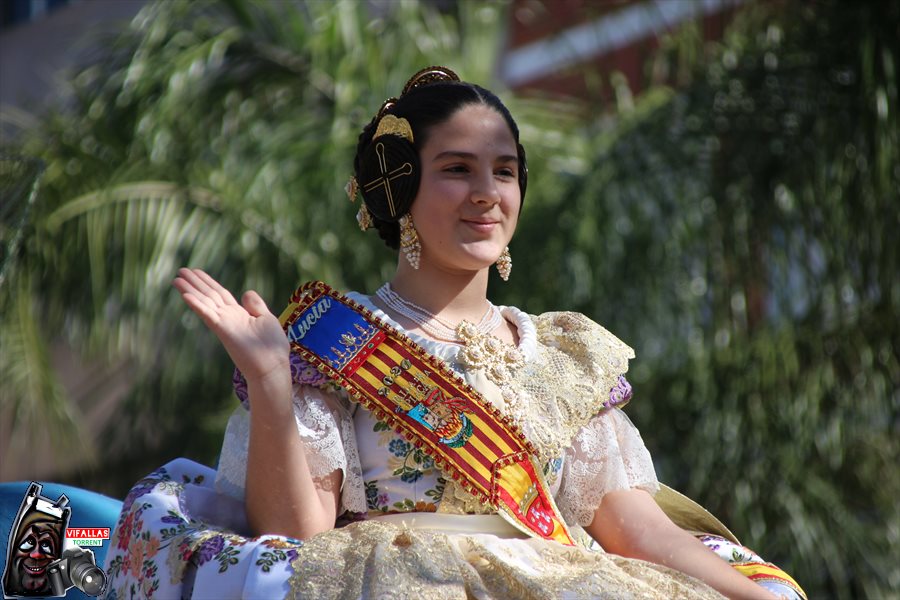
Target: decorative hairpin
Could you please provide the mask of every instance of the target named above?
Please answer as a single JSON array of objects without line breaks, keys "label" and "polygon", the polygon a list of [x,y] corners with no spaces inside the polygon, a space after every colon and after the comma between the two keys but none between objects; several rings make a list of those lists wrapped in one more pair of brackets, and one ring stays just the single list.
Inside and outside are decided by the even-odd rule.
[{"label": "decorative hairpin", "polygon": [[388,114],[382,117],[379,122],[374,135],[373,140],[385,135],[394,135],[408,140],[410,143],[414,143],[414,139],[412,129],[407,119],[403,118],[399,118],[394,115]]},{"label": "decorative hairpin", "polygon": [[348,181],[344,188],[345,191],[351,203],[355,202],[358,191],[358,184],[357,180],[355,176],[351,176]]},{"label": "decorative hairpin", "polygon": [[419,71],[411,77],[404,87],[401,96],[405,95],[412,90],[435,82],[446,81],[460,81],[459,77],[455,72],[448,68],[441,66],[429,66]]},{"label": "decorative hairpin", "polygon": [[[382,221],[395,222],[407,213],[418,188],[419,178],[418,154],[415,148],[413,130],[408,120],[389,113],[398,101],[398,98],[388,98],[381,106],[376,116],[377,126],[370,145],[363,151],[356,176],[352,176],[345,189],[352,203],[358,194],[362,194],[363,202],[357,213],[357,222],[363,231],[373,226],[376,218]],[[438,82],[460,82],[458,75],[447,67],[431,66],[419,71],[411,77],[404,87],[401,97],[414,89]],[[387,139],[378,139],[388,135]]]},{"label": "decorative hairpin", "polygon": [[366,231],[368,229],[373,226],[373,222],[372,217],[365,204],[366,203],[362,203],[356,217],[359,226],[362,231]]}]

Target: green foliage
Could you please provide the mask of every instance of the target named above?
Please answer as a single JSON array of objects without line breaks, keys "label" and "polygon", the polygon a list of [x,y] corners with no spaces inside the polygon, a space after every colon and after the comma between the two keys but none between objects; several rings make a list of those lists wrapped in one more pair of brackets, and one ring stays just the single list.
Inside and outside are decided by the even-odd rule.
[{"label": "green foliage", "polygon": [[[636,347],[638,357],[632,376],[638,395],[630,410],[652,450],[662,479],[687,492],[725,520],[748,544],[792,571],[814,597],[883,597],[898,589],[900,458],[900,347],[897,225],[900,220],[900,126],[897,115],[898,3],[861,6],[823,2],[757,6],[745,11],[711,59],[695,69],[692,85],[667,97],[660,93],[602,137],[584,175],[573,175],[558,201],[529,214],[511,251],[517,262],[534,266],[540,286],[516,277],[509,294],[533,311],[563,306],[589,313]],[[558,225],[547,245],[534,243],[554,220]]]},{"label": "green foliage", "polygon": [[[42,335],[31,337],[33,356],[46,356],[48,344],[69,344],[79,352],[133,373],[133,390],[102,442],[107,458],[81,482],[120,495],[141,469],[182,453],[207,463],[215,462],[225,417],[234,406],[228,358],[169,286],[178,266],[201,266],[233,290],[257,289],[276,312],[300,282],[317,277],[344,288],[373,289],[391,272],[395,257],[374,235],[360,235],[343,188],[351,172],[357,134],[385,99],[400,90],[410,74],[433,62],[450,64],[465,77],[485,81],[493,61],[493,35],[502,7],[485,4],[456,18],[412,2],[399,3],[381,16],[371,17],[366,4],[354,1],[299,3],[176,1],[150,3],[122,34],[102,45],[105,51],[71,79],[71,105],[45,116],[37,127],[21,132],[17,150],[46,160],[42,192],[11,262],[22,276],[3,285],[41,318]],[[48,361],[26,361],[28,353],[10,351],[0,363],[6,373],[26,373],[32,381],[54,381]],[[73,411],[57,419],[60,428],[84,426]],[[2,315],[10,327],[18,322],[17,313],[6,303]],[[37,397],[4,388],[4,401]],[[12,223],[4,232],[19,231]]]},{"label": "green foliage", "polygon": [[[493,298],[537,311],[568,309],[584,311],[635,347],[639,356],[630,374],[638,396],[629,409],[650,447],[662,478],[708,506],[750,545],[791,571],[813,596],[883,596],[900,587],[897,565],[900,421],[898,222],[900,164],[897,115],[897,3],[851,6],[836,1],[760,3],[746,9],[724,41],[704,55],[695,41],[675,37],[679,91],[653,87],[615,121],[596,119],[570,132],[572,107],[510,99],[529,152],[530,186],[513,252],[514,269],[508,285],[491,284]],[[427,64],[449,64],[467,79],[489,83],[502,5],[469,3],[454,17],[408,1],[375,18],[361,1],[285,3],[171,0],[150,5],[72,83],[72,104],[21,135],[16,151],[44,158],[47,174],[20,239],[15,215],[3,214],[0,364],[2,407],[16,406],[16,426],[41,422],[27,415],[55,415],[55,427],[84,426],[51,376],[48,345],[61,342],[133,374],[133,390],[105,437],[97,468],[74,482],[121,496],[129,483],[172,456],[187,455],[211,464],[220,444],[223,418],[232,408],[228,358],[168,286],[178,265],[202,266],[233,290],[257,289],[276,311],[299,281],[318,277],[342,288],[372,290],[391,273],[395,257],[373,234],[359,234],[344,192],[357,132],[413,72]]]}]

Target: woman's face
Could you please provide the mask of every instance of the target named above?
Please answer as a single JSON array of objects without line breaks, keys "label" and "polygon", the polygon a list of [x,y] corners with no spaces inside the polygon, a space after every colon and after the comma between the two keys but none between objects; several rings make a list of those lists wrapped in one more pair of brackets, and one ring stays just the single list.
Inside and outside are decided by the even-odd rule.
[{"label": "woman's face", "polygon": [[477,271],[488,267],[495,262],[511,238],[516,227],[521,199],[518,177],[517,145],[503,117],[488,105],[474,104],[462,107],[447,120],[431,128],[420,154],[422,169],[419,189],[410,211],[422,246],[421,263],[454,273]]}]

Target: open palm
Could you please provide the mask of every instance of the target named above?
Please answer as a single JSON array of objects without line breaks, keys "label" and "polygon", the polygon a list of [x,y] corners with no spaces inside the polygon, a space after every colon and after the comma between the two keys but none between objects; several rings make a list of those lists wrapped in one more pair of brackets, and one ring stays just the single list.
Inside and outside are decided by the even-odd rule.
[{"label": "open palm", "polygon": [[182,268],[173,282],[187,305],[198,315],[220,340],[234,363],[248,380],[264,377],[278,368],[289,368],[289,344],[279,321],[268,309],[261,297],[255,291],[248,291],[243,295],[241,303],[237,302],[229,291],[202,270]]}]

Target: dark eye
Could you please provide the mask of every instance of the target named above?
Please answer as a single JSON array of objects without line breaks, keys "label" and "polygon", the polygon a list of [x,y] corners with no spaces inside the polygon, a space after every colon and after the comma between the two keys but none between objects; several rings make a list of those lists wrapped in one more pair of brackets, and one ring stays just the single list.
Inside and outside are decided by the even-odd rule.
[{"label": "dark eye", "polygon": [[456,173],[463,173],[468,172],[468,167],[464,165],[451,165],[443,169],[447,172]]},{"label": "dark eye", "polygon": [[52,554],[53,552],[53,547],[51,543],[46,541],[42,541],[40,544],[40,548],[43,554]]},{"label": "dark eye", "polygon": [[497,173],[499,176],[504,177],[512,178],[516,177],[516,172],[511,168],[505,167],[498,170]]},{"label": "dark eye", "polygon": [[24,552],[30,552],[35,546],[35,541],[33,538],[29,537],[21,543],[18,549]]}]

